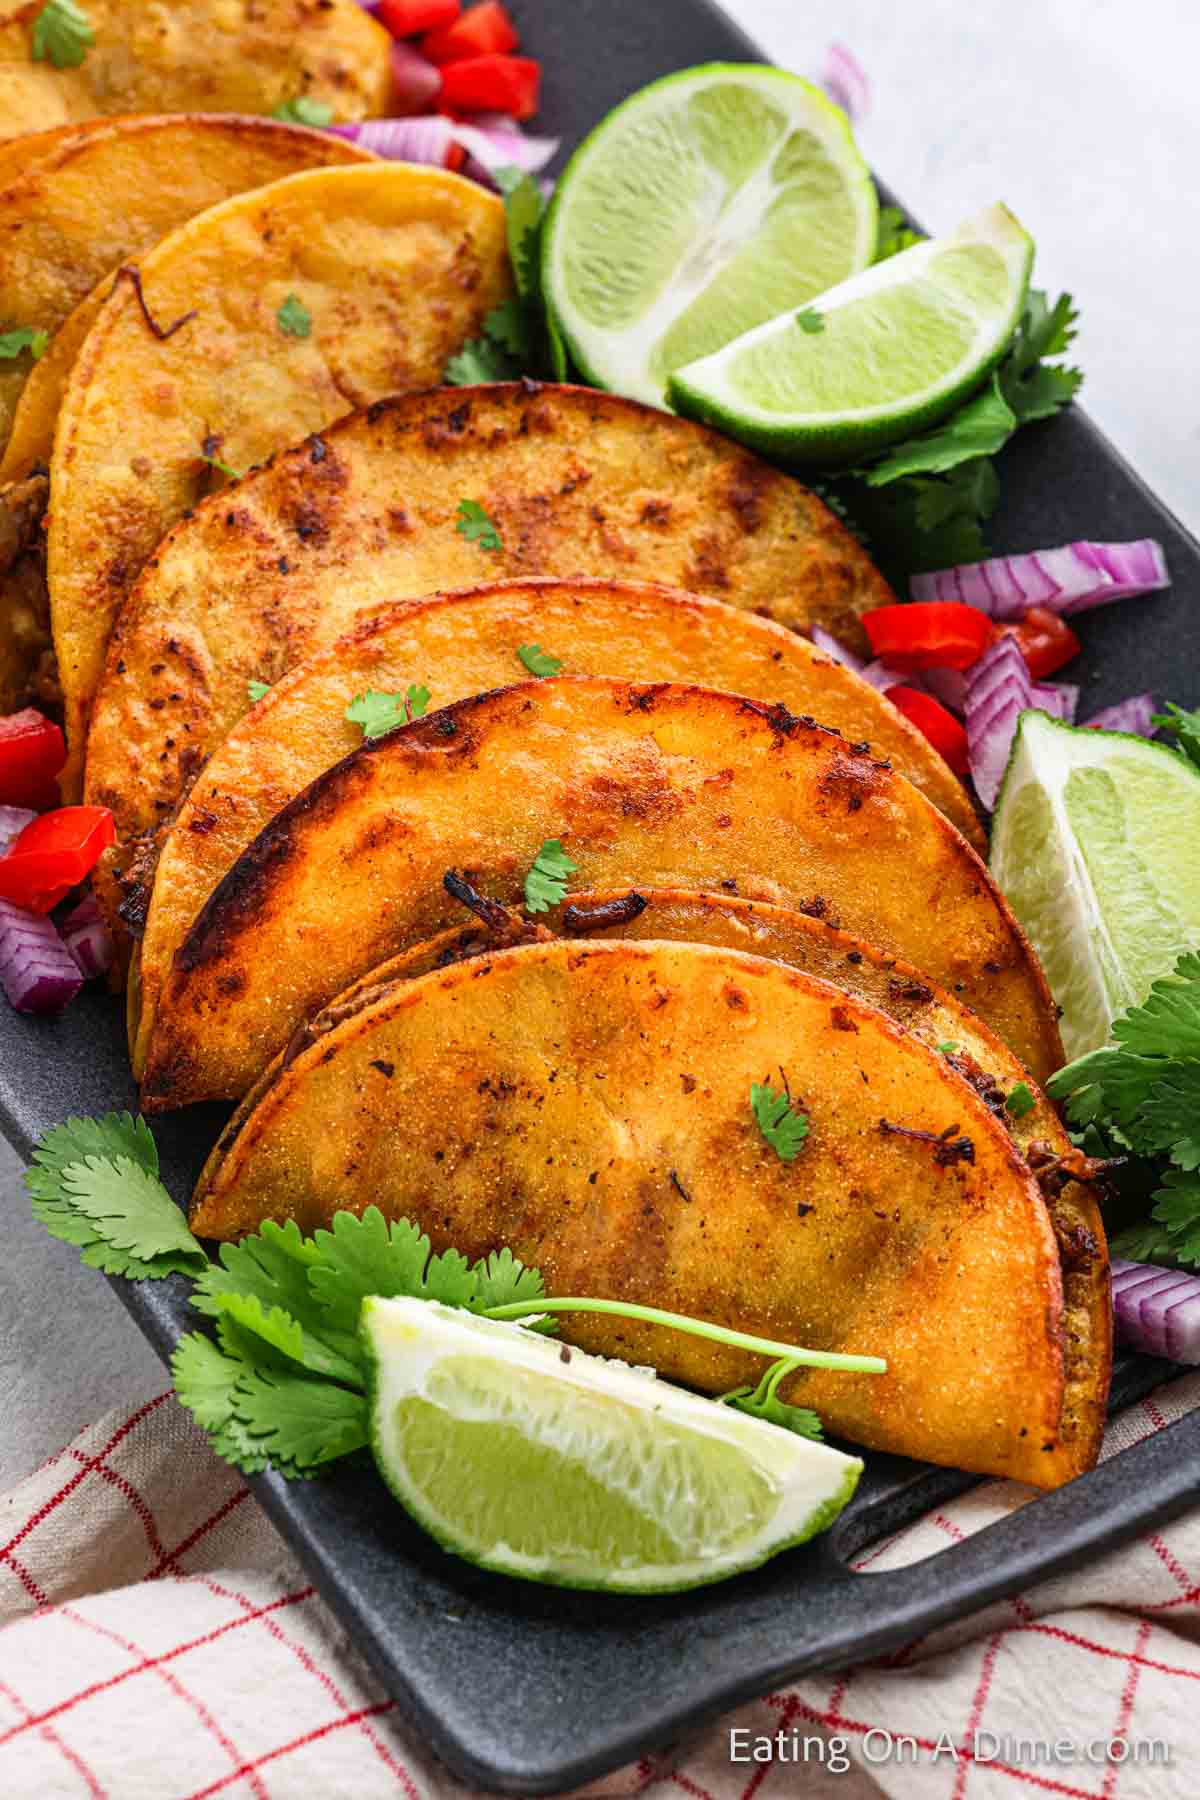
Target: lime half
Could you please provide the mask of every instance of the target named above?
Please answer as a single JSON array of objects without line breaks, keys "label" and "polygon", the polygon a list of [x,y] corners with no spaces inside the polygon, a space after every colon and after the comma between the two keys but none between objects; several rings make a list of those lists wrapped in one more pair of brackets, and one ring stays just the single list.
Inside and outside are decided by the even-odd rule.
[{"label": "lime half", "polygon": [[1200,771],[1169,747],[1125,734],[1069,727],[1038,712],[1023,713],[993,821],[991,869],[1042,960],[1054,997],[1063,1009],[1062,1037],[1071,1059],[1107,1043],[1114,1016],[1144,999],[1153,981],[1170,973],[1180,953],[1200,946]]},{"label": "lime half", "polygon": [[801,460],[842,461],[863,456],[939,421],[979,384],[1004,352],[1024,305],[1034,243],[1004,206],[997,205],[944,238],[927,240],[839,284],[798,313],[789,310],[675,372],[669,383],[669,398],[679,411],[714,423],[753,446]]},{"label": "lime half", "polygon": [[519,1326],[483,1319],[424,1300],[372,1298],[364,1302],[361,1325],[371,1364],[372,1444],[378,1467],[401,1504],[447,1549],[475,1563],[521,1578],[568,1586],[643,1592],[681,1589],[724,1579],[829,1526],[852,1495],[862,1468],[861,1461],[668,1384],[627,1365],[584,1354]]},{"label": "lime half", "polygon": [[594,384],[661,406],[670,370],[708,354],[750,328],[808,299],[870,264],[875,249],[878,211],[874,186],[841,111],[810,83],[769,66],[714,64],[672,75],[642,90],[611,113],[576,151],[558,185],[544,233],[543,284],[550,311],[579,368]]}]

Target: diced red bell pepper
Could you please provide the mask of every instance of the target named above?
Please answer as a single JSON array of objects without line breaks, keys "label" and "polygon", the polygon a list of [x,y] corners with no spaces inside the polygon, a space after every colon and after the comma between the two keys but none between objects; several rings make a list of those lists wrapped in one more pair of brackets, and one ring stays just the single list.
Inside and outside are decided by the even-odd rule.
[{"label": "diced red bell pepper", "polygon": [[1002,624],[999,628],[1001,634],[1012,636],[1020,650],[1032,678],[1038,681],[1048,678],[1081,652],[1081,642],[1066,620],[1048,608],[1032,607],[1019,619]]},{"label": "diced red bell pepper", "polygon": [[915,673],[938,667],[962,670],[969,668],[995,640],[996,627],[981,610],[961,602],[930,601],[883,606],[863,615],[863,623],[876,658],[903,673]]},{"label": "diced red bell pepper", "polygon": [[405,39],[449,26],[458,18],[461,8],[461,0],[379,0],[376,16],[394,38]]},{"label": "diced red bell pepper", "polygon": [[59,795],[54,778],[66,762],[66,748],[62,729],[32,707],[0,718],[0,804],[41,810],[58,805]]},{"label": "diced red bell pepper", "polygon": [[930,742],[956,774],[965,775],[968,769],[968,739],[963,725],[932,696],[903,685],[897,685],[886,689],[886,696]]},{"label": "diced red bell pepper", "polygon": [[451,111],[506,113],[519,120],[527,119],[537,112],[541,72],[539,63],[529,58],[490,54],[466,58],[444,65],[440,103]]},{"label": "diced red bell pepper", "polygon": [[501,0],[484,0],[459,16],[455,23],[427,34],[420,45],[422,53],[434,64],[447,64],[458,60],[491,54],[504,54],[517,48],[519,40],[514,24]]},{"label": "diced red bell pepper", "polygon": [[103,851],[116,840],[113,814],[105,807],[79,805],[45,813],[25,827],[0,860],[0,897],[35,914],[46,914],[91,872]]}]

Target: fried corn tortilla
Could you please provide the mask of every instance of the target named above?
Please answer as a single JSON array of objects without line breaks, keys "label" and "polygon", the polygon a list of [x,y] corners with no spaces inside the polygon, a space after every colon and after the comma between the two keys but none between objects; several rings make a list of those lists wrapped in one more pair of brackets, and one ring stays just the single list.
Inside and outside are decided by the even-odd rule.
[{"label": "fried corn tortilla", "polygon": [[87,0],[86,16],[94,37],[79,68],[60,68],[32,58],[32,30],[45,0],[29,0],[0,19],[0,138],[37,133],[101,115],[197,111],[269,114],[279,105],[302,95],[328,106],[335,120],[348,121],[386,114],[392,90],[389,34],[353,0],[174,0],[169,8],[111,0]]},{"label": "fried corn tortilla", "polygon": [[[197,1233],[232,1239],[274,1217],[313,1231],[343,1207],[415,1218],[436,1244],[476,1257],[503,1245],[542,1269],[550,1292],[597,1294],[657,1305],[812,1346],[886,1357],[884,1377],[799,1370],[783,1388],[787,1400],[816,1408],[830,1430],[865,1446],[1052,1487],[1078,1473],[1092,1453],[1064,1441],[1063,1297],[1059,1258],[1042,1195],[1000,1123],[946,1061],[847,992],[764,958],[694,944],[554,942],[516,948],[394,985],[299,1056],[266,1093],[196,1201],[190,1221]],[[564,1318],[564,1334],[590,1350],[654,1363],[665,1375],[717,1392],[757,1377],[754,1358],[630,1321]],[[783,1078],[810,1126],[798,1156],[786,1164],[760,1134],[750,1108],[751,1083]]]},{"label": "fried corn tortilla", "polygon": [[[567,937],[688,942],[735,949],[774,960],[835,985],[945,1057],[1005,1128],[1041,1187],[1059,1251],[1064,1299],[1065,1392],[1060,1437],[1083,1468],[1095,1460],[1103,1433],[1112,1356],[1113,1322],[1106,1237],[1093,1182],[1095,1167],[1075,1150],[1054,1108],[1020,1062],[976,1014],[908,964],[823,921],[782,907],[723,894],[641,888],[572,894],[534,927],[516,913],[448,930],[373,969],[296,1033],[283,1056],[277,1057],[242,1101],[206,1166],[197,1202],[216,1179],[227,1150],[236,1141],[242,1125],[287,1066],[315,1042],[397,982],[551,933]],[[1031,1102],[1028,1111],[1009,1112],[1006,1103],[1024,1085]],[[854,1018],[839,1014],[842,1029],[854,1030]]]},{"label": "fried corn tortilla", "polygon": [[442,874],[456,868],[493,898],[513,904],[544,841],[559,838],[577,867],[573,886],[612,886],[633,882],[721,889],[813,910],[924,970],[981,1014],[1040,1080],[1062,1061],[1054,1009],[1037,961],[977,855],[919,791],[868,751],[786,712],[704,688],[561,676],[458,702],[353,752],[287,804],[230,869],[188,932],[163,988],[142,1082],[146,1110],[242,1095],[299,1024],[368,968],[455,922]]},{"label": "fried corn tortilla", "polygon": [[[86,724],[116,611],[166,529],[223,479],[212,459],[238,472],[386,391],[426,387],[439,377],[448,357],[511,291],[503,203],[473,183],[441,170],[378,162],[365,166],[307,171],[230,199],[187,222],[143,257],[138,278],[119,281],[80,349],[62,402],[52,458],[48,569],[52,621],[72,760],[63,781],[68,792],[79,777]],[[223,495],[222,510],[237,515],[239,497]]]},{"label": "fried corn tortilla", "polygon": [[49,494],[49,480],[43,472],[0,488],[0,717],[31,703],[45,704],[57,691],[52,669],[49,611],[45,580],[45,547],[43,525]]},{"label": "fried corn tortilla", "polygon": [[[440,705],[525,678],[517,648],[539,645],[569,673],[608,673],[638,680],[689,680],[784,706],[869,745],[923,790],[958,825],[982,837],[964,790],[924,738],[873,688],[795,633],[717,602],[646,584],[578,580],[501,583],[378,610],[333,648],[285,676],[213,752],[166,838],[140,950],[140,1025],[132,1047],[135,1073],[140,1073],[162,978],[194,917],[230,866],[284,804],[361,742],[362,728],[345,717],[349,702],[369,689],[404,692],[412,683],[426,685]],[[157,771],[171,726],[147,708],[123,734],[126,778],[136,784],[143,764]],[[115,789],[101,801],[116,810],[124,835],[133,836]],[[246,676],[229,697],[239,709],[247,704]]]},{"label": "fried corn tortilla", "polygon": [[[313,442],[282,453],[239,484],[235,497],[215,495],[173,530],[145,570],[120,619],[94,708],[86,791],[115,809],[122,844],[170,819],[205,759],[247,709],[246,678],[272,682],[350,629],[370,605],[498,579],[545,575],[658,581],[711,596],[801,630],[821,622],[851,642],[862,632],[857,615],[893,597],[859,545],[812,494],[714,432],[631,401],[583,388],[509,384],[402,397],[340,422]],[[489,550],[455,530],[462,499],[474,499],[496,524],[501,547]]]},{"label": "fried corn tortilla", "polygon": [[[137,256],[192,217],[227,198],[305,169],[375,160],[368,153],[329,134],[260,118],[168,115],[101,120],[90,128],[51,133],[19,174],[0,161],[0,332],[22,327],[55,334],[82,301],[123,262]],[[20,446],[0,463],[0,483],[15,479],[49,458],[55,417],[66,373],[107,288],[92,299],[92,314],[75,317],[67,361],[59,354],[0,363],[0,453],[7,442],[26,377],[33,377],[37,404],[24,422]]]}]

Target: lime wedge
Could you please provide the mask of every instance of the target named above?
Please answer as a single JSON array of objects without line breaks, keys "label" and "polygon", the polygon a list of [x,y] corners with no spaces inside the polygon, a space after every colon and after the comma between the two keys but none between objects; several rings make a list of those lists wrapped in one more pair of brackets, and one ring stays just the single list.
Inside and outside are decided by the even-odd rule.
[{"label": "lime wedge", "polygon": [[751,1567],[828,1527],[850,1498],[862,1470],[861,1461],[656,1379],[651,1373],[575,1350],[523,1328],[420,1300],[371,1298],[363,1306],[361,1327],[371,1367],[372,1444],[378,1467],[401,1504],[448,1550],[477,1564],[522,1578],[565,1586],[644,1592],[669,1591],[714,1582]]},{"label": "lime wedge", "polygon": [[1036,949],[1063,1015],[1060,1028],[1070,1059],[1106,1044],[1115,1015],[1144,999],[1153,981],[1170,973],[1180,953],[1200,946],[1200,771],[1169,747],[1125,734],[1069,727],[1039,712],[1023,713],[993,821],[991,869]]},{"label": "lime wedge", "polygon": [[1023,308],[1034,244],[1007,209],[998,204],[944,238],[925,241],[829,289],[799,313],[785,312],[675,372],[669,383],[669,400],[681,412],[715,423],[744,442],[773,453],[826,463],[860,457],[941,420],[980,382],[1004,352]]},{"label": "lime wedge", "polygon": [[868,266],[875,251],[878,209],[874,186],[841,112],[812,84],[768,66],[713,64],[672,75],[642,90],[609,114],[574,154],[556,189],[543,239],[543,286],[549,309],[576,363],[592,383],[661,406],[669,372]]}]

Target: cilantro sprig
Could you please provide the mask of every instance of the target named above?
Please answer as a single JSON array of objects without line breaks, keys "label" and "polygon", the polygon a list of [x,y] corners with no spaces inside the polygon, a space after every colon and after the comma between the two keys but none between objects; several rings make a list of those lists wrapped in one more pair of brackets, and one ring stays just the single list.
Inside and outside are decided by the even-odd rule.
[{"label": "cilantro sprig", "polygon": [[809,1350],[646,1306],[601,1298],[546,1296],[542,1275],[505,1248],[472,1262],[453,1248],[434,1254],[428,1237],[408,1218],[389,1222],[378,1208],[334,1214],[330,1227],[305,1237],[293,1219],[282,1225],[269,1221],[211,1261],[158,1176],[157,1149],[143,1120],[115,1113],[99,1119],[70,1119],[41,1139],[25,1179],[35,1214],[55,1236],[78,1247],[86,1264],[132,1279],[158,1279],[177,1272],[192,1279],[191,1305],[209,1327],[181,1337],[170,1363],[177,1392],[221,1456],[249,1475],[271,1466],[287,1478],[304,1477],[369,1443],[366,1357],[357,1326],[367,1296],[419,1298],[553,1333],[556,1313],[606,1313],[664,1326],[774,1359],[757,1388],[736,1390],[721,1400],[807,1437],[820,1434],[814,1414],[778,1401],[777,1388],[784,1377],[803,1365],[882,1373],[881,1359]]},{"label": "cilantro sprig", "polygon": [[763,1083],[751,1083],[750,1106],[756,1124],[762,1136],[783,1162],[790,1163],[796,1159],[809,1132],[808,1116],[793,1103],[785,1085],[783,1091],[776,1091],[769,1080]]},{"label": "cilantro sprig", "polygon": [[1115,1019],[1112,1029],[1114,1043],[1077,1059],[1048,1080],[1047,1092],[1066,1103],[1070,1123],[1080,1132],[1098,1135],[1101,1146],[1146,1158],[1157,1183],[1149,1220],[1114,1239],[1115,1250],[1134,1259],[1200,1267],[1200,954],[1189,952],[1180,957],[1171,975],[1154,982],[1145,1001]]},{"label": "cilantro sprig", "polygon": [[88,50],[96,43],[90,15],[73,0],[49,0],[34,19],[31,44],[33,61],[48,61],[57,69],[78,68],[84,63]]},{"label": "cilantro sprig", "polygon": [[549,678],[558,675],[563,666],[563,661],[544,651],[538,643],[518,646],[516,652],[518,658],[526,670],[533,676],[540,679]]},{"label": "cilantro sprig", "polygon": [[369,690],[355,697],[346,708],[345,717],[348,722],[360,724],[365,741],[371,741],[425,715],[431,698],[431,691],[423,685],[413,684],[404,693]]},{"label": "cilantro sprig", "polygon": [[516,294],[486,315],[481,336],[467,341],[448,362],[442,378],[447,385],[466,385],[511,380],[522,375],[565,381],[569,376],[567,353],[545,301],[541,284],[541,238],[547,206],[538,182],[528,173],[512,167],[496,170],[495,178],[505,201],[508,249]]},{"label": "cilantro sprig", "polygon": [[543,842],[525,879],[524,894],[526,910],[531,913],[544,912],[559,904],[566,894],[569,876],[578,868],[564,850],[561,840],[554,839]]}]

